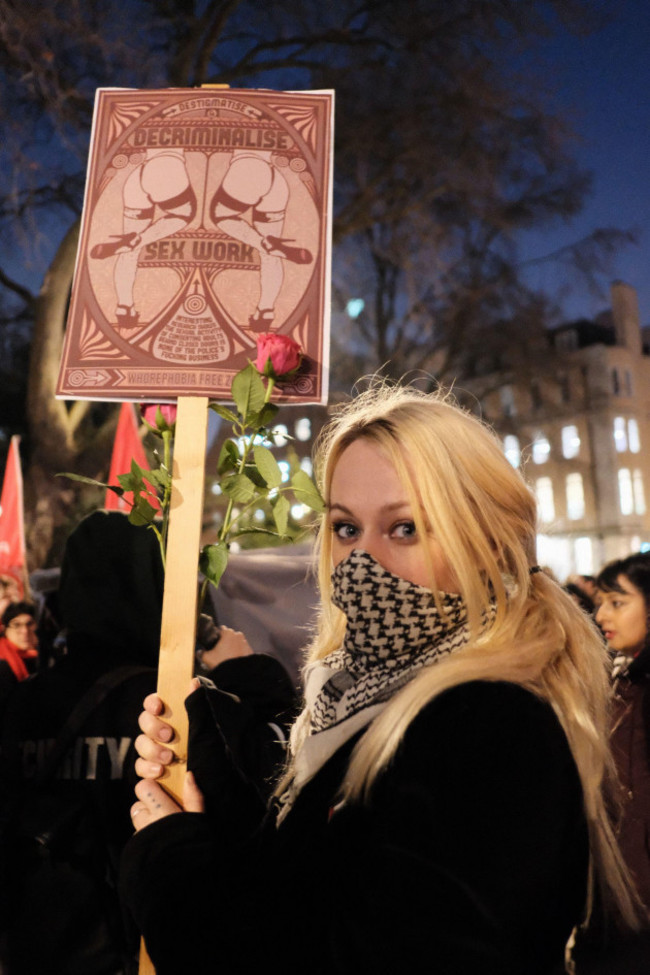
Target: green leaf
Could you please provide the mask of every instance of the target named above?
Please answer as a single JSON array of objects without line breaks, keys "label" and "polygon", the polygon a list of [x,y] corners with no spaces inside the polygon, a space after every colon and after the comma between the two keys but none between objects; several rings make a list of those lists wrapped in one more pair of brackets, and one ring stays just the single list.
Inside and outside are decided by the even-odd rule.
[{"label": "green leaf", "polygon": [[245,368],[235,375],[232,382],[232,393],[233,399],[241,416],[246,420],[250,414],[258,413],[263,409],[266,390],[263,382],[257,371],[250,362]]},{"label": "green leaf", "polygon": [[134,496],[134,503],[128,517],[129,522],[134,525],[141,526],[152,524],[157,514],[157,510],[142,496]]},{"label": "green leaf", "polygon": [[226,407],[216,403],[210,403],[208,407],[221,417],[231,423],[234,424],[238,423],[239,419],[234,412]]},{"label": "green leaf", "polygon": [[218,473],[221,474],[231,471],[237,470],[241,459],[239,451],[233,440],[228,439],[223,443],[218,460],[217,469]]},{"label": "green leaf", "polygon": [[237,474],[222,481],[221,484],[222,491],[230,498],[237,503],[247,503],[255,497],[256,493],[256,488],[252,481],[244,474]]},{"label": "green leaf", "polygon": [[171,475],[164,467],[159,469],[146,471],[144,475],[144,480],[150,483],[154,487],[168,488],[171,484]]},{"label": "green leaf", "polygon": [[66,477],[72,480],[98,487],[105,489],[109,489],[113,490],[120,495],[123,493],[122,489],[88,477],[72,473],[60,472],[54,476],[61,477]]},{"label": "green leaf", "polygon": [[320,513],[325,510],[324,502],[316,486],[304,470],[299,470],[291,477],[291,486],[295,494],[296,500],[315,511]]},{"label": "green leaf", "polygon": [[255,445],[253,451],[256,467],[269,488],[274,488],[279,486],[282,481],[282,473],[278,464],[275,458],[269,449],[261,445]]},{"label": "green leaf", "polygon": [[280,535],[286,535],[288,524],[288,518],[290,510],[290,503],[284,494],[279,494],[272,504],[272,511],[274,520],[277,528]]},{"label": "green leaf", "polygon": [[228,547],[225,542],[218,542],[217,544],[205,546],[200,553],[199,564],[200,571],[217,587],[223,574],[227,566],[229,552]]},{"label": "green leaf", "polygon": [[265,403],[260,411],[249,413],[246,418],[246,425],[259,434],[266,432],[268,438],[272,440],[270,431],[264,431],[272,422],[278,412],[278,408],[275,404],[269,403]]},{"label": "green leaf", "polygon": [[280,408],[274,403],[266,403],[261,410],[258,417],[260,427],[267,427],[275,418]]},{"label": "green leaf", "polygon": [[130,468],[131,472],[134,476],[138,476],[143,477],[147,473],[148,473],[146,469],[142,468],[134,459],[132,459]]},{"label": "green leaf", "polygon": [[267,482],[257,468],[254,463],[250,462],[245,465],[243,473],[251,480],[257,489],[259,494],[265,497],[268,493]]}]

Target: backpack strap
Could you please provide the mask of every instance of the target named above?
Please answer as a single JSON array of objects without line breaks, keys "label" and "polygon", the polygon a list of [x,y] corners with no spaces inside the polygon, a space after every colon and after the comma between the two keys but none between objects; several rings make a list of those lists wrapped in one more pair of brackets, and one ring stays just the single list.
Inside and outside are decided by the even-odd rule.
[{"label": "backpack strap", "polygon": [[140,665],[124,665],[105,673],[96,680],[79,700],[69,715],[47,756],[45,763],[33,780],[35,786],[53,777],[58,766],[87,718],[93,713],[112,691],[131,677],[146,672],[151,672],[152,668]]}]

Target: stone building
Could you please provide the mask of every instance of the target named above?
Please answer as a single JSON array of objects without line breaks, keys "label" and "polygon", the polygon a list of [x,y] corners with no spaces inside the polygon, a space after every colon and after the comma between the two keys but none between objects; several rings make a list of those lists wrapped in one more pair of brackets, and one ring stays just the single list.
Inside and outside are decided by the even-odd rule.
[{"label": "stone building", "polygon": [[540,515],[538,554],[539,562],[550,567],[562,582],[571,573],[593,574],[607,561],[650,546],[650,349],[644,347],[636,293],[627,283],[615,282],[611,289],[611,310],[595,321],[579,321],[548,332],[549,349],[521,371],[510,369],[462,383],[480,400],[483,417],[502,435],[506,455],[522,472],[537,495]]}]

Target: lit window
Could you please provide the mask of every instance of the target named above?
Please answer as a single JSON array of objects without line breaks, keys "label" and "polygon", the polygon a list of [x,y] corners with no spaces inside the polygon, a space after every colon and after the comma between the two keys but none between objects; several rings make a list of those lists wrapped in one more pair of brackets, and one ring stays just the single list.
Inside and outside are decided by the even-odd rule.
[{"label": "lit window", "polygon": [[594,572],[593,550],[592,541],[589,537],[580,537],[575,540],[574,547],[574,551],[576,570],[579,574],[590,575]]},{"label": "lit window", "polygon": [[620,510],[623,515],[628,515],[632,513],[634,509],[634,504],[632,482],[631,475],[629,469],[620,469],[618,472],[619,498]]},{"label": "lit window", "polygon": [[303,518],[309,513],[310,509],[305,505],[299,504],[295,504],[291,506],[291,515],[296,521],[300,521]]},{"label": "lit window", "polygon": [[281,478],[283,484],[289,482],[291,474],[290,463],[284,460],[281,460],[277,462],[281,472]]},{"label": "lit window", "polygon": [[585,509],[583,481],[581,473],[572,473],[567,476],[566,481],[567,515],[569,519],[574,520],[584,517]]},{"label": "lit window", "polygon": [[300,468],[303,470],[311,477],[313,476],[313,466],[312,461],[310,457],[306,456],[300,462]]},{"label": "lit window", "polygon": [[632,453],[639,453],[641,448],[638,424],[636,419],[633,418],[628,420],[628,438],[629,448]]},{"label": "lit window", "polygon": [[616,450],[619,452],[625,452],[628,448],[626,428],[626,423],[624,417],[614,417],[614,438]]},{"label": "lit window", "polygon": [[521,455],[519,440],[515,435],[507,435],[504,439],[504,453],[511,466],[517,469],[520,465]]},{"label": "lit window", "polygon": [[510,385],[501,387],[500,391],[500,398],[503,414],[505,416],[514,416],[516,413],[513,389]]},{"label": "lit window", "polygon": [[311,438],[311,420],[307,417],[302,417],[296,421],[295,428],[295,434],[297,439],[304,442]]},{"label": "lit window", "polygon": [[551,522],[555,517],[553,486],[551,478],[547,477],[537,478],[535,485],[535,490],[538,506],[540,520],[545,523]]},{"label": "lit window", "polygon": [[574,425],[569,425],[562,428],[562,450],[564,458],[571,459],[579,455],[580,447],[580,438],[578,428]]},{"label": "lit window", "polygon": [[536,464],[540,464],[544,463],[548,460],[550,452],[550,444],[547,437],[541,433],[538,433],[534,439],[532,447],[532,456],[533,460]]},{"label": "lit window", "polygon": [[643,476],[641,470],[635,469],[633,472],[633,484],[634,504],[635,512],[640,515],[644,514],[646,511],[645,494],[644,489]]}]

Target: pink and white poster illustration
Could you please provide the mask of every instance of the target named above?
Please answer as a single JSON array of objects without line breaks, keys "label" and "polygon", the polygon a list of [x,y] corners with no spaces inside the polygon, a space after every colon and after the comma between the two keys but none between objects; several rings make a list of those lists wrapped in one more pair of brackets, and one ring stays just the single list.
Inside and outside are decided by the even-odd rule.
[{"label": "pink and white poster illustration", "polygon": [[228,399],[233,376],[254,356],[259,333],[286,334],[300,343],[305,354],[300,371],[281,387],[279,398],[288,402],[321,403],[327,402],[333,126],[333,93],[204,88],[152,90],[98,89],[79,248],[57,394],[58,398],[163,401],[185,394]]}]

